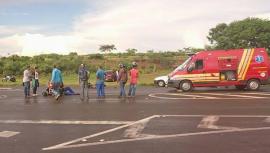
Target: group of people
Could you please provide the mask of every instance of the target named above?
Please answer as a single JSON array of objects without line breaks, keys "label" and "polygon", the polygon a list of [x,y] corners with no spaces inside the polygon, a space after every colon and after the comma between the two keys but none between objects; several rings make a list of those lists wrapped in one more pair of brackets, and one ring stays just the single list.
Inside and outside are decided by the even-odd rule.
[{"label": "group of people", "polygon": [[27,66],[26,70],[24,70],[23,75],[23,82],[24,92],[25,98],[29,98],[30,96],[30,91],[31,85],[32,83],[33,95],[33,96],[37,96],[37,89],[39,86],[39,78],[38,67],[34,67],[34,68],[33,72],[30,67],[31,66]]},{"label": "group of people", "polygon": [[[30,66],[27,66],[23,73],[23,83],[25,99],[26,98],[32,97],[30,95],[30,90],[32,86],[33,92],[32,96],[37,96],[37,90],[39,86],[39,78],[38,67],[34,67],[32,70]],[[64,86],[63,85],[62,77],[61,72],[55,65],[52,72],[52,76],[50,82],[52,85],[52,90],[53,94],[57,100],[60,96],[60,87]]]},{"label": "group of people", "polygon": [[[123,64],[119,64],[119,68],[117,78],[117,83],[119,83],[120,91],[119,98],[124,98],[126,97],[125,86],[128,81],[129,76],[130,78],[130,85],[128,93],[128,97],[134,97],[136,92],[137,83],[138,81],[139,73],[137,69],[137,64],[136,62],[132,62],[132,69],[128,71],[125,65]],[[88,85],[89,73],[86,69],[84,64],[82,64],[79,69],[78,73],[79,77],[79,81],[81,90],[81,100],[84,100],[85,96],[88,100],[89,99],[88,90]],[[105,96],[105,83],[104,85],[105,79],[105,71],[104,71],[102,66],[99,66],[97,71],[96,74],[96,83],[97,97],[100,98],[104,98]]]},{"label": "group of people", "polygon": [[[138,81],[139,73],[137,69],[137,63],[133,61],[132,65],[132,69],[128,71],[125,65],[123,64],[119,64],[119,68],[118,72],[117,81],[119,83],[120,91],[119,97],[121,98],[125,98],[126,97],[125,86],[127,82],[129,77],[130,77],[130,85],[128,93],[128,97],[134,97],[135,95],[137,83]],[[33,92],[33,96],[37,96],[37,89],[39,86],[39,76],[38,69],[36,66],[33,71],[28,65],[26,69],[24,72],[23,78],[23,82],[25,98],[29,98],[30,96],[30,90],[31,84],[32,82]],[[89,99],[89,72],[86,67],[85,64],[81,64],[78,70],[78,79],[80,87],[80,91],[79,95],[81,100]],[[51,79],[50,79],[49,83],[52,87],[51,91],[56,100],[58,100],[61,95],[61,90],[65,89],[64,86],[61,72],[57,67],[55,64],[54,67],[52,71]],[[105,98],[105,83],[104,85],[105,79],[105,72],[102,67],[103,66],[99,66],[97,71],[96,74],[96,83],[97,97],[100,98]],[[67,95],[73,95],[74,91],[71,92],[70,88],[69,87],[66,89]]]},{"label": "group of people", "polygon": [[128,97],[134,97],[135,95],[139,73],[137,69],[137,64],[138,63],[134,62],[132,64],[132,69],[128,72],[125,65],[124,64],[120,64],[119,67],[120,68],[118,74],[117,81],[119,84],[120,89],[120,93],[119,98],[125,98],[126,96],[125,90],[125,86],[128,80],[128,77],[130,77],[130,84],[128,93]]}]

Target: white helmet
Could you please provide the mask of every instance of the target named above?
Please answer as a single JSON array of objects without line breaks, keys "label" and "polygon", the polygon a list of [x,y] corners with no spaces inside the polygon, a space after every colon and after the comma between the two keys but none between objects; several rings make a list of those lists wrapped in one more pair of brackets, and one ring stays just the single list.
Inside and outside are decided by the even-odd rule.
[{"label": "white helmet", "polygon": [[132,62],[132,66],[137,66],[137,63],[136,62]]}]

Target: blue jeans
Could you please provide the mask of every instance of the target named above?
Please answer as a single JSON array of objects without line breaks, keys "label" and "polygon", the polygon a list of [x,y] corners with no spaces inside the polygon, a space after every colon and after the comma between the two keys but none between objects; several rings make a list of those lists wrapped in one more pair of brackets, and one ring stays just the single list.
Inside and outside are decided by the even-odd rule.
[{"label": "blue jeans", "polygon": [[131,96],[135,96],[136,88],[137,85],[135,84],[130,84],[129,91],[128,95]]},{"label": "blue jeans", "polygon": [[64,95],[75,95],[76,93],[69,87],[65,87],[64,90]]},{"label": "blue jeans", "polygon": [[56,82],[58,83],[53,83],[53,89],[52,90],[53,96],[59,96],[60,94],[60,84],[62,83],[60,83]]},{"label": "blue jeans", "polygon": [[37,79],[33,80],[36,81],[34,83],[33,90],[33,94],[36,94],[37,90],[37,89],[39,86],[39,80]]},{"label": "blue jeans", "polygon": [[104,86],[104,82],[100,83],[98,83],[96,84],[97,96],[100,97],[104,97],[105,95]]},{"label": "blue jeans", "polygon": [[30,81],[25,82],[23,83],[24,87],[24,91],[25,97],[30,96]]},{"label": "blue jeans", "polygon": [[125,84],[126,82],[121,81],[119,82],[120,90],[120,96],[124,96],[125,97],[126,96],[125,89]]}]

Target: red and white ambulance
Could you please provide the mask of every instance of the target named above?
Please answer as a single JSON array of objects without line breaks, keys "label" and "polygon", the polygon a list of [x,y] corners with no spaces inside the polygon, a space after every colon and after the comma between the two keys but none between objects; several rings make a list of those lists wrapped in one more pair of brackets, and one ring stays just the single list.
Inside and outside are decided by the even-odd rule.
[{"label": "red and white ambulance", "polygon": [[238,89],[258,90],[260,86],[268,83],[270,73],[270,69],[267,51],[263,48],[255,48],[251,49],[244,49],[224,50],[202,51],[190,56],[184,63],[177,67],[174,71],[169,74],[168,86],[183,90],[184,91],[191,91],[195,87],[227,86],[234,86]]}]

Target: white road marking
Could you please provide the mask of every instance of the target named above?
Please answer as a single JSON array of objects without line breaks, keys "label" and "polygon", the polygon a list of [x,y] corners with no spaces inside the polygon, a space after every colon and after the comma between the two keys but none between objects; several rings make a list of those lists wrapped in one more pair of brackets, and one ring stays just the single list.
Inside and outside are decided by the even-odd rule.
[{"label": "white road marking", "polygon": [[[192,95],[183,95],[177,94],[161,93],[157,93],[153,94],[149,94],[148,96],[153,98],[166,99],[172,100],[181,99],[218,99],[215,97],[204,96]],[[166,97],[166,95],[169,96],[172,95],[185,96],[192,97],[194,98],[189,98],[185,97],[187,98],[175,97]],[[156,96],[158,95],[165,95],[165,96]]]},{"label": "white road marking", "polygon": [[136,138],[144,136],[145,135],[141,135],[141,133],[147,124],[150,120],[150,119],[146,120],[145,120],[141,122],[139,122],[130,126],[127,130],[124,131],[124,137],[129,138]]},{"label": "white road marking", "polygon": [[[170,135],[142,135],[138,137],[138,134],[143,127],[138,128],[137,135],[132,139],[128,139],[109,141],[103,141],[91,143],[76,144],[72,144],[74,143],[87,140],[87,139],[91,138],[105,134],[121,129],[138,124],[145,123],[145,124],[151,120],[151,119],[159,117],[206,117],[209,115],[154,115],[149,117],[132,123],[115,128],[98,133],[84,137],[74,140],[57,145],[50,147],[41,149],[44,150],[51,150],[58,149],[71,148],[75,148],[87,146],[91,146],[109,144],[122,143],[127,142],[131,142],[145,140],[162,139],[180,137],[194,136],[201,135],[217,134],[228,133],[238,132],[253,131],[266,130],[270,130],[270,127],[250,128],[245,128],[241,129],[232,127],[218,127],[218,129],[224,129],[226,130],[213,131],[201,132],[189,133]],[[270,118],[270,116],[268,115],[216,115],[209,118],[213,118],[211,119],[207,119],[212,120],[215,122],[219,119],[216,118],[225,117],[231,117],[238,118],[242,117],[257,118]]]},{"label": "white road marking", "polygon": [[21,132],[7,131],[4,131],[0,132],[0,137],[8,138],[16,135],[20,133]]},{"label": "white road marking", "polygon": [[[127,139],[108,141],[101,141],[92,143],[74,144],[72,143],[74,143],[87,140],[87,139],[91,138],[105,134],[116,131],[120,129],[142,123],[146,123],[150,121],[151,119],[159,117],[206,117],[210,115],[154,115],[149,117],[132,123],[108,130],[98,133],[84,137],[80,138],[67,142],[61,144],[46,148],[41,149],[44,150],[51,150],[58,149],[71,148],[75,148],[87,146],[103,145],[108,144],[122,143],[127,142],[131,142],[145,140],[164,139],[168,138],[183,137],[192,136],[205,135],[216,134],[229,133],[240,132],[253,131],[266,130],[270,130],[270,127],[249,128],[244,128],[242,129],[230,127],[224,130],[202,132],[188,133],[181,134],[167,135],[150,135],[142,134],[139,138],[137,134],[134,139]],[[217,121],[217,118],[223,117],[242,118],[240,117],[249,118],[270,118],[270,116],[268,115],[214,115],[211,120],[213,120]],[[141,128],[140,126],[139,131],[139,133]]]},{"label": "white road marking", "polygon": [[[149,97],[161,99],[173,100],[182,99],[215,99],[213,100],[222,99],[227,99],[225,100],[234,99],[251,99],[249,98],[256,99],[265,99],[270,97],[263,97],[264,96],[269,96],[270,94],[266,93],[260,93],[256,95],[262,95],[262,97],[260,96],[251,96],[250,94],[257,94],[255,93],[233,93],[235,94],[229,93],[196,93],[192,94],[174,93],[152,93],[148,95]],[[212,97],[214,96],[226,96],[224,97]],[[169,97],[171,96],[180,96],[178,97]],[[248,94],[250,95],[242,95],[244,94]],[[208,95],[206,96],[200,96],[202,95]],[[210,95],[212,96],[207,96]],[[192,98],[187,98],[190,97]]]},{"label": "white road marking", "polygon": [[197,127],[200,128],[214,129],[218,129],[222,130],[221,129],[226,130],[239,129],[235,127],[231,127],[219,126],[215,124],[218,122],[219,118],[219,116],[207,116],[203,118]]},{"label": "white road marking", "polygon": [[267,117],[264,121],[268,123],[270,123],[270,117]]},{"label": "white road marking", "polygon": [[120,129],[124,129],[122,128],[128,127],[141,122],[146,122],[144,121],[149,120],[158,116],[154,115],[149,117],[148,117],[138,121],[128,124],[124,125],[111,129],[91,135],[80,138],[70,141],[64,143],[49,147],[41,149],[44,150],[50,150],[63,148],[73,143],[79,142],[83,140],[91,138],[102,135],[108,133],[119,130]]},{"label": "white road marking", "polygon": [[200,128],[206,128],[213,129],[217,129],[219,128],[215,125],[214,125],[219,119],[219,117],[217,116],[207,116],[203,118],[197,127]]},{"label": "white road marking", "polygon": [[253,93],[246,92],[248,93],[239,93],[242,94],[251,94],[258,95],[269,96],[270,94],[270,93],[261,92],[263,93],[259,92]]},{"label": "white road marking", "polygon": [[0,88],[0,90],[11,90],[13,88]]},{"label": "white road marking", "polygon": [[229,96],[234,97],[249,98],[259,99],[262,98],[267,98],[265,97],[261,97],[253,96],[239,95],[228,93],[220,94],[222,93],[197,93],[200,94],[214,95],[219,96]]},{"label": "white road marking", "polygon": [[0,90],[11,91],[22,91],[22,89],[18,89],[8,88],[0,88]]},{"label": "white road marking", "polygon": [[0,123],[7,124],[56,124],[73,125],[120,125],[134,123],[130,121],[76,121],[58,120],[0,120]]},{"label": "white road marking", "polygon": [[[229,118],[266,118],[270,117],[270,115],[213,115],[216,116],[220,117],[224,118],[222,117]],[[164,117],[206,117],[210,115],[206,115],[200,114],[198,115],[159,115],[157,116]]]},{"label": "white road marking", "polygon": [[207,135],[216,134],[233,133],[238,132],[257,131],[270,130],[270,127],[261,127],[259,128],[253,128],[235,129],[228,130],[210,131],[204,132],[188,133],[171,135],[153,136],[145,137],[141,138],[129,139],[125,139],[112,141],[100,142],[89,143],[70,145],[66,145],[61,147],[53,148],[43,148],[43,150],[63,149],[71,148],[75,148],[89,146],[95,146],[99,145],[112,144],[130,142],[147,140],[164,139],[180,137],[197,136]]},{"label": "white road marking", "polygon": [[[167,93],[166,95],[180,96],[183,96],[195,98],[201,98],[210,99],[214,99],[217,97],[204,96],[191,94],[187,94],[175,93]],[[159,94],[158,92],[157,94]],[[160,94],[162,94],[161,92]]]}]

